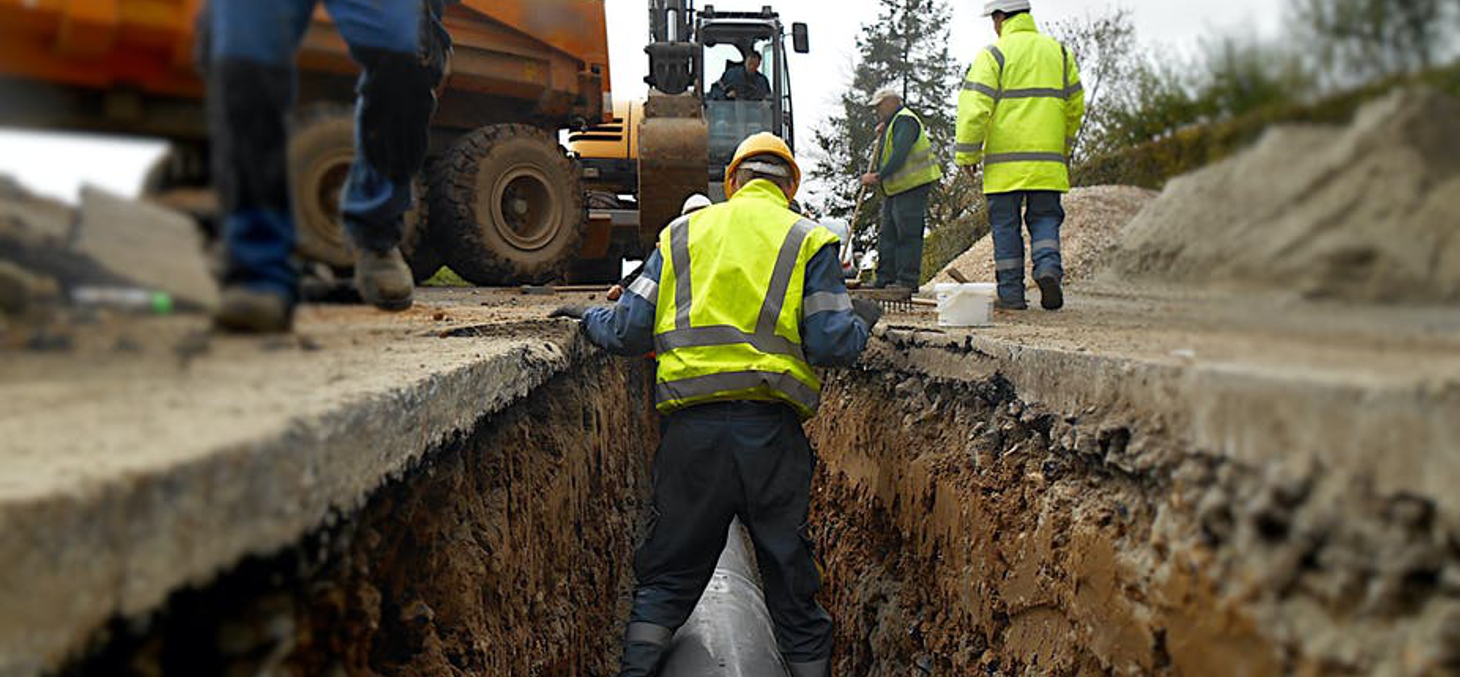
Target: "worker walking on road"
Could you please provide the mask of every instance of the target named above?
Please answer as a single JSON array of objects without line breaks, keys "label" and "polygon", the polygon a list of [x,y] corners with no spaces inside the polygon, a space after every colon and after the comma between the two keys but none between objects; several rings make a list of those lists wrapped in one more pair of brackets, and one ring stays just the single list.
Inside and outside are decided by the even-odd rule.
[{"label": "worker walking on road", "polygon": [[[286,149],[288,116],[296,89],[295,52],[313,16],[316,0],[212,0],[207,11],[209,50],[207,66],[209,117],[228,257],[223,300],[215,320],[222,329],[249,332],[288,331],[298,297],[298,273],[291,261],[296,239],[287,184]],[[437,83],[441,80],[451,42],[441,23],[443,0],[322,0],[363,72],[357,85],[356,156],[340,201],[343,221],[356,252],[355,283],[364,300],[383,309],[402,310],[412,304],[413,278],[397,247],[403,235],[403,213],[411,206],[413,177],[424,164]]]},{"label": "worker walking on road", "polygon": [[1030,0],[993,0],[985,4],[985,15],[992,18],[999,40],[979,54],[969,70],[960,95],[955,154],[955,163],[973,173],[981,162],[995,249],[999,308],[1025,310],[1023,226],[1027,226],[1030,235],[1034,278],[1041,291],[1041,305],[1049,311],[1063,307],[1060,229],[1065,218],[1060,196],[1069,190],[1069,158],[1085,112],[1085,100],[1074,55],[1056,40],[1040,34],[1030,11]]},{"label": "worker walking on road", "polygon": [[922,257],[929,199],[933,188],[943,176],[942,167],[934,155],[929,137],[920,117],[904,105],[901,94],[888,86],[876,92],[869,104],[876,109],[878,118],[879,152],[876,164],[877,171],[865,174],[861,180],[864,186],[879,186],[884,197],[878,240],[878,262],[875,287],[917,289],[921,280]]},{"label": "worker walking on road", "polygon": [[675,631],[686,621],[711,578],[733,517],[739,516],[751,535],[779,647],[795,677],[828,676],[833,637],[831,617],[815,600],[821,582],[806,529],[814,456],[800,424],[817,411],[821,383],[813,366],[849,365],[857,359],[881,313],[876,305],[851,299],[844,286],[838,259],[839,241],[831,232],[787,209],[800,183],[800,169],[785,142],[770,134],[756,134],[741,144],[726,174],[727,201],[671,223],[641,276],[614,308],[562,308],[554,316],[582,317],[590,340],[618,355],[635,356],[657,350],[656,407],[665,414],[660,445],[655,456],[652,523],[634,561],[638,584],[625,640],[621,677],[655,676]]}]

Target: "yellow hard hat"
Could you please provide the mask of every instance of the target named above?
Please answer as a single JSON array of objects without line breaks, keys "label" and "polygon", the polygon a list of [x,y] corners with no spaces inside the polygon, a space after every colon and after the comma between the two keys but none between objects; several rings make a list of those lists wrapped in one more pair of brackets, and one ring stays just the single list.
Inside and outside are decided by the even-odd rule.
[{"label": "yellow hard hat", "polygon": [[788,145],[780,137],[768,132],[761,132],[747,138],[739,145],[732,161],[726,170],[724,187],[727,198],[732,196],[731,179],[744,162],[755,156],[762,155],[773,155],[785,161],[789,166],[791,172],[790,181],[790,193],[785,197],[789,200],[795,197],[801,181],[801,172],[798,164]]}]

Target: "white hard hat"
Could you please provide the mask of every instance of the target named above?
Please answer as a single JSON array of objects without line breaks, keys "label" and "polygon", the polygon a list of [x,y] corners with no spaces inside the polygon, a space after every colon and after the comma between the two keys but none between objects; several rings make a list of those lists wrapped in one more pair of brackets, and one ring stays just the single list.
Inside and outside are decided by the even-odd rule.
[{"label": "white hard hat", "polygon": [[1031,11],[1031,5],[1029,0],[989,0],[985,3],[984,16],[990,16],[996,12],[1000,12]]},{"label": "white hard hat", "polygon": [[890,86],[886,86],[877,90],[867,104],[873,107],[879,106],[885,100],[891,98],[896,98],[902,101],[902,96],[900,92],[897,88]]},{"label": "white hard hat", "polygon": [[693,194],[683,204],[681,215],[687,215],[704,208],[711,206],[712,202],[708,197],[702,194]]}]

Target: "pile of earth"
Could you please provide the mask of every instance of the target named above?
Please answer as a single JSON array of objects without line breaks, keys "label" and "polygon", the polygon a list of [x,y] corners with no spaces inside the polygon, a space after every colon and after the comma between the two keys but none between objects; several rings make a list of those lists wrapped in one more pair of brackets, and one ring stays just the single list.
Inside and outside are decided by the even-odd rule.
[{"label": "pile of earth", "polygon": [[1460,101],[1430,88],[1400,90],[1362,109],[1348,127],[1286,126],[1273,129],[1252,149],[1171,182],[1163,193],[1121,232],[1116,250],[1100,280],[1166,284],[1177,283],[1234,290],[1277,289],[1309,297],[1361,302],[1460,303]]}]

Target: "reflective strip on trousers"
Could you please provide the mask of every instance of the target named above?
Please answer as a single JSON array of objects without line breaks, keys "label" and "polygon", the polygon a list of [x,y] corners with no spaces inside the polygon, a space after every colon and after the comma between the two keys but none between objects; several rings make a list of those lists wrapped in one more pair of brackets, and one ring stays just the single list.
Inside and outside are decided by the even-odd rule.
[{"label": "reflective strip on trousers", "polygon": [[750,391],[764,386],[790,397],[798,404],[813,412],[819,404],[819,394],[788,373],[744,371],[712,374],[673,381],[656,383],[655,393],[657,402],[687,401],[693,399],[712,396],[718,393]]},{"label": "reflective strip on trousers", "polygon": [[658,293],[659,284],[653,280],[641,275],[628,287],[627,291],[645,300],[652,305],[657,305]]},{"label": "reflective strip on trousers", "polygon": [[655,624],[642,622],[635,622],[628,625],[625,637],[625,643],[644,643],[662,647],[667,646],[672,638],[674,631],[669,628]]},{"label": "reflective strip on trousers", "polygon": [[1032,242],[1031,247],[1032,251],[1039,251],[1052,249],[1058,251],[1060,247],[1059,240],[1049,239],[1047,240],[1040,240]]},{"label": "reflective strip on trousers", "polygon": [[1014,152],[1012,153],[992,153],[985,156],[984,161],[985,165],[1016,162],[1051,162],[1066,164],[1066,156],[1061,153],[1037,152]]},{"label": "reflective strip on trousers", "polygon": [[1010,259],[996,260],[996,270],[1001,271],[1007,270],[1022,269],[1024,263],[1022,258],[1018,259]]},{"label": "reflective strip on trousers", "polygon": [[822,312],[851,311],[853,307],[851,301],[850,295],[846,293],[826,292],[820,292],[811,295],[805,299],[802,314],[805,319]]}]

